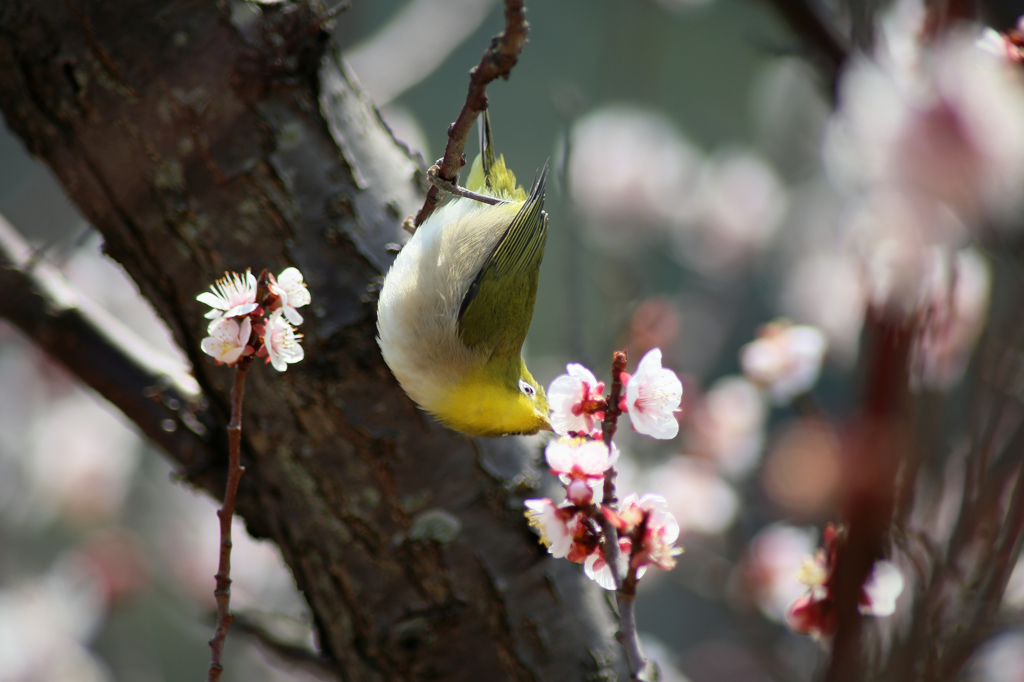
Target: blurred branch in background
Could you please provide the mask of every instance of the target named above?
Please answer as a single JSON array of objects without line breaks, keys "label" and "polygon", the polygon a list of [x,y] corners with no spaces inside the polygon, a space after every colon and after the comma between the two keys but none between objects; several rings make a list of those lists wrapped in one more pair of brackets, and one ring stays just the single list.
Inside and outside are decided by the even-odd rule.
[{"label": "blurred branch in background", "polygon": [[818,66],[833,97],[837,95],[838,81],[844,65],[851,51],[850,40],[840,32],[829,12],[818,0],[768,0],[796,35],[803,40],[810,52],[810,61]]},{"label": "blurred branch in background", "polygon": [[877,23],[879,10],[887,4],[881,0],[842,0],[841,7],[849,25],[850,43],[858,50],[865,53],[870,53],[874,46]]},{"label": "blurred branch in background", "polygon": [[377,106],[384,107],[435,71],[481,24],[498,0],[410,0],[386,25],[369,37],[345,51],[345,59]]},{"label": "blurred branch in background", "polygon": [[126,325],[83,295],[23,240],[10,224],[0,215],[0,284],[7,293],[0,302],[0,316],[10,320],[37,345],[62,363],[138,425],[144,434],[187,468],[207,464],[222,456],[226,437],[210,428],[217,422],[202,404],[198,385],[186,366],[180,361],[156,350]]},{"label": "blurred branch in background", "polygon": [[863,645],[862,589],[870,578],[875,562],[887,556],[890,525],[894,517],[897,477],[903,461],[908,459],[912,450],[909,404],[910,358],[916,331],[914,321],[905,311],[894,305],[869,308],[863,335],[864,383],[861,406],[846,430],[842,495],[842,520],[847,529],[837,547],[836,565],[828,588],[834,591],[838,624],[832,644],[832,656],[826,679],[835,682],[871,679],[864,674],[868,664]]}]

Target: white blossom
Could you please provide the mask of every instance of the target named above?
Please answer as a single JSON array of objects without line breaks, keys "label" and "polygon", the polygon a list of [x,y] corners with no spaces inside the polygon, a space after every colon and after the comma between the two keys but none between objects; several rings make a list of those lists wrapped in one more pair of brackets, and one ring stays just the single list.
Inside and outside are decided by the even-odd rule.
[{"label": "white blossom", "polygon": [[653,564],[664,570],[669,570],[675,566],[675,556],[683,551],[674,545],[679,536],[680,526],[674,516],[667,510],[668,504],[666,499],[660,495],[648,493],[639,498],[634,492],[621,501],[620,516],[633,526],[638,525],[646,516],[646,524],[641,546],[631,559],[632,565],[642,568],[649,564]]},{"label": "white blossom", "polygon": [[679,410],[683,389],[682,384],[675,372],[661,367],[662,354],[660,349],[654,348],[647,352],[641,360],[634,375],[630,378],[626,387],[626,408],[635,431],[660,439],[672,439],[678,434],[679,426],[674,413]]},{"label": "white blossom", "polygon": [[615,464],[619,456],[619,450],[613,443],[610,449],[601,441],[563,437],[548,444],[545,453],[546,459],[552,472],[560,477],[564,484],[572,478],[592,478],[603,479],[605,472]]},{"label": "white blossom", "polygon": [[732,478],[737,478],[747,475],[760,461],[765,437],[764,433],[768,410],[760,389],[742,376],[728,376],[720,379],[713,384],[693,410],[690,420],[691,429],[687,445],[697,454],[713,459],[723,473]]},{"label": "white blossom", "polygon": [[[584,570],[587,576],[596,582],[603,588],[607,590],[616,590],[615,578],[611,566],[606,562],[602,549],[598,550],[589,555],[584,563]],[[626,537],[619,537],[619,543],[620,551],[624,557],[629,557],[631,550],[631,541]],[[637,571],[638,580],[646,571],[646,566],[640,566]]]},{"label": "white blossom", "polygon": [[599,428],[604,415],[603,411],[596,411],[592,409],[597,402],[602,400],[604,384],[598,381],[592,372],[581,364],[571,363],[566,366],[567,374],[556,377],[551,383],[547,392],[548,402],[552,409],[550,420],[553,430],[560,435],[566,435],[570,432],[582,433],[593,435]]},{"label": "white blossom", "polygon": [[868,581],[864,584],[863,592],[867,599],[867,603],[860,605],[859,609],[862,614],[883,617],[891,615],[895,612],[897,599],[904,589],[904,579],[900,570],[895,564],[889,561],[881,560],[875,563]]},{"label": "white blossom", "polygon": [[297,326],[303,322],[302,316],[297,312],[296,308],[304,306],[311,302],[311,297],[303,279],[303,274],[296,268],[290,267],[282,271],[276,278],[271,278],[269,285],[269,290],[279,297],[280,307],[288,321]]},{"label": "white blossom", "polygon": [[[248,269],[244,275],[244,279],[237,273],[228,273],[211,287],[212,291],[202,293],[197,296],[197,300],[214,308],[206,314],[207,319],[215,320],[246,315],[255,310],[258,306],[256,301],[257,289],[257,280]],[[214,322],[210,326],[211,334]]]},{"label": "white blossom", "polygon": [[603,495],[603,489],[597,489],[602,485],[605,474],[615,463],[619,456],[619,450],[613,443],[610,448],[601,441],[564,437],[548,443],[545,453],[551,472],[559,477],[566,486],[567,496],[575,505],[585,505],[593,501],[595,492]]},{"label": "white blossom", "polygon": [[238,361],[245,353],[252,330],[252,324],[248,317],[242,319],[241,323],[233,317],[222,317],[211,324],[209,328],[210,335],[202,340],[201,345],[203,352],[213,357],[217,362],[230,365]]},{"label": "white blossom", "polygon": [[573,541],[573,536],[566,522],[571,514],[569,510],[557,507],[551,499],[543,499],[527,499],[524,503],[528,509],[526,516],[531,527],[535,529],[540,536],[540,542],[546,546],[553,557],[558,558],[566,558]]},{"label": "white blossom", "polygon": [[299,362],[304,358],[304,352],[299,342],[301,337],[284,317],[281,310],[277,310],[271,316],[266,325],[264,344],[267,354],[267,361],[278,371],[283,372],[287,370],[287,364]]}]

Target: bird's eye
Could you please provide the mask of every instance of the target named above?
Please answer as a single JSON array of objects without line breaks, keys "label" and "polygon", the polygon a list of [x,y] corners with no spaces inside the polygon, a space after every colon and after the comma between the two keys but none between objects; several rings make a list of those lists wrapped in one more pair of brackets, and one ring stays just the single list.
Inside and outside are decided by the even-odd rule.
[{"label": "bird's eye", "polygon": [[519,380],[519,388],[526,396],[530,397],[534,396],[535,392],[534,387],[524,380]]}]

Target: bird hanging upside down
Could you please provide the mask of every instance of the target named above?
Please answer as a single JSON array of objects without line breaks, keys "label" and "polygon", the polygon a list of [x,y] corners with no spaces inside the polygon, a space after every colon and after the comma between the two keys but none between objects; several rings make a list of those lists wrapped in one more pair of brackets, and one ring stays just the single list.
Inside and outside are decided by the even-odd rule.
[{"label": "bird hanging upside down", "polygon": [[493,206],[470,198],[453,197],[419,226],[399,253],[384,282],[378,302],[378,341],[384,358],[408,395],[422,408],[451,429],[473,436],[532,434],[549,427],[549,408],[542,387],[533,379],[520,354],[531,322],[548,225],[548,215],[542,210],[547,170],[545,166],[528,197],[500,156],[495,158],[487,113],[481,120],[482,154],[474,161],[466,189],[501,200]]}]

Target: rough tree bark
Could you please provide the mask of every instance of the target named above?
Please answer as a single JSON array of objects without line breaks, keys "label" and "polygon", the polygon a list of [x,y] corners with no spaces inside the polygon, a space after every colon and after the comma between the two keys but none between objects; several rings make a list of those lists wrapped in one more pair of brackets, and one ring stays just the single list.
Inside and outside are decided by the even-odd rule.
[{"label": "rough tree bark", "polygon": [[[375,341],[374,291],[390,260],[383,246],[398,239],[397,225],[422,202],[421,171],[392,136],[332,48],[312,6],[304,2],[263,6],[179,0],[7,0],[0,4],[0,104],[10,129],[56,174],[75,203],[105,238],[105,251],[124,266],[190,357],[213,427],[204,436],[222,443],[232,374],[199,355],[205,309],[194,298],[226,270],[300,267],[315,301],[304,325],[306,360],[283,373],[252,371],[244,418],[244,465],[238,508],[252,534],[277,542],[314,612],[321,647],[340,679],[362,682],[408,680],[611,680],[622,667],[608,605],[574,565],[550,560],[524,522],[519,499],[537,479],[529,450],[520,440],[471,441],[433,425],[405,398],[379,354]],[[168,452],[195,483],[217,495],[222,488],[225,448],[171,448]],[[123,408],[152,399],[150,394],[117,391],[101,365],[81,374]],[[76,343],[56,343],[51,335],[47,347],[75,368]],[[24,323],[34,312],[22,309],[22,326],[31,335],[46,327],[46,318]],[[125,409],[139,421],[154,411]]]}]

